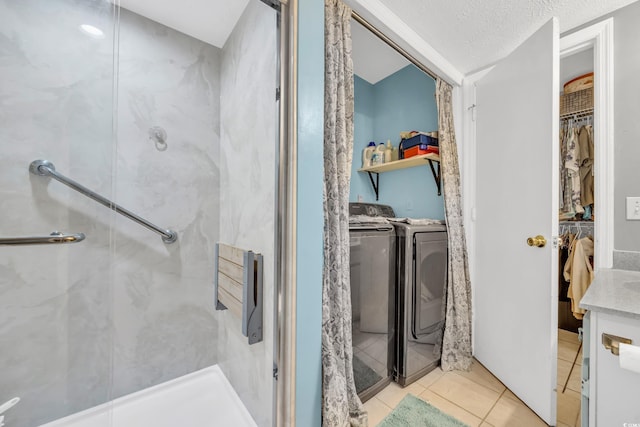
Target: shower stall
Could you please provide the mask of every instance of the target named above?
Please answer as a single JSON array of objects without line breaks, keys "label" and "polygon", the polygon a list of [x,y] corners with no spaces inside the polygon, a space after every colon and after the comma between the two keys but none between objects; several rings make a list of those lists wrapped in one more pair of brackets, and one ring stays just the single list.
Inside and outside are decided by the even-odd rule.
[{"label": "shower stall", "polygon": [[[131,425],[118,416],[118,403],[191,382],[200,375],[215,375],[222,388],[204,393],[173,399],[150,409],[157,419],[171,411],[171,418],[202,422],[191,426],[210,426],[238,411],[250,425],[269,426],[274,423],[277,305],[279,122],[279,49],[280,13],[278,3],[258,0],[159,2],[144,0],[0,0],[0,412],[7,427],[29,427],[43,425],[106,426]],[[231,310],[217,310],[214,298],[215,247],[218,241],[263,255],[262,341],[250,345],[242,330],[242,320]],[[192,406],[198,400],[218,413],[197,416]],[[135,427],[161,425],[141,413]],[[102,415],[83,425],[78,414],[95,413],[99,407]],[[215,405],[205,399],[222,401],[232,403]]]}]

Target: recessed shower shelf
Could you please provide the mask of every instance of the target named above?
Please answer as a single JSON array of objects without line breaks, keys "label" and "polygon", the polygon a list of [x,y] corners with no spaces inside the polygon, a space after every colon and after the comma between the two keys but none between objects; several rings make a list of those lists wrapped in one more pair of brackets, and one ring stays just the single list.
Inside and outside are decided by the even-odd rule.
[{"label": "recessed shower shelf", "polygon": [[[359,169],[358,172],[367,172],[376,196],[376,202],[379,198],[379,174],[381,173],[424,165],[428,163],[437,186],[437,194],[441,196],[441,182],[440,159],[439,154],[430,153],[427,154],[416,156],[406,159],[399,160],[379,165]],[[372,174],[376,174],[376,178],[374,182]],[[435,161],[436,166],[433,165]]]}]

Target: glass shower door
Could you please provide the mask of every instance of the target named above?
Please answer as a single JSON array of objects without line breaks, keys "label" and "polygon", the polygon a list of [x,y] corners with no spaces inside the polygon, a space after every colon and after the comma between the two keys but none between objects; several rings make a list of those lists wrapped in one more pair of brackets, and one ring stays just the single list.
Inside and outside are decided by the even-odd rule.
[{"label": "glass shower door", "polygon": [[[206,372],[219,372],[224,386],[213,392],[232,398],[239,408],[220,407],[215,419],[240,411],[259,425],[272,425],[274,404],[275,246],[277,130],[278,120],[278,17],[277,6],[257,0],[210,2],[194,11],[175,2],[150,3],[133,0],[0,0],[0,239],[34,237],[55,243],[0,245],[0,406],[17,396],[19,402],[3,413],[7,427],[32,427],[52,422],[63,426],[68,420],[54,421],[103,404],[92,425],[143,427],[118,409],[155,385],[166,391],[172,385]],[[219,242],[263,254],[263,341],[250,345],[242,332],[241,319],[228,310],[217,311],[214,299],[215,245]],[[195,416],[190,404],[198,401],[209,409],[221,400],[200,393],[197,399],[171,399],[174,404],[133,415],[153,426],[166,425],[162,410]],[[49,176],[52,170],[109,200],[100,204]],[[153,224],[143,226],[130,215],[116,215],[112,201]],[[153,234],[152,226],[177,233],[175,241]],[[212,418],[205,413],[195,417],[206,426]],[[56,230],[64,236],[48,236]]]},{"label": "glass shower door", "polygon": [[108,197],[112,197],[112,170],[115,145],[113,137],[114,33],[117,23],[114,6],[106,1],[44,0],[0,0],[0,239],[11,237],[35,237],[42,241],[53,231],[76,237],[83,233],[87,237],[74,243],[56,243],[0,245],[0,405],[16,396],[21,401],[4,413],[6,425],[21,427],[35,426],[109,400],[111,377],[111,298],[112,212],[50,178],[30,173],[29,166],[34,160],[49,160],[60,173],[69,176]]}]

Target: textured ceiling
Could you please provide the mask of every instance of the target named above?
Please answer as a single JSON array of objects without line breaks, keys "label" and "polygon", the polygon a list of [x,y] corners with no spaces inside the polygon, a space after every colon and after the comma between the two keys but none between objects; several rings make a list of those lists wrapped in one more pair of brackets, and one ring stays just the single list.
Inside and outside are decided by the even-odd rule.
[{"label": "textured ceiling", "polygon": [[410,62],[368,30],[352,19],[351,24],[352,46],[352,57],[355,74],[372,84],[374,84],[408,65]]},{"label": "textured ceiling", "polygon": [[222,48],[249,1],[250,0],[182,0],[178,1],[134,0],[110,0],[124,8],[178,31],[217,47]]},{"label": "textured ceiling", "polygon": [[392,11],[463,74],[482,68],[503,58],[553,16],[558,17],[561,32],[569,30],[619,8],[634,2],[636,0],[439,0],[396,0],[385,2],[385,6]]},{"label": "textured ceiling", "polygon": [[[385,6],[435,49],[460,72],[465,74],[492,64],[505,56],[553,16],[558,17],[561,33],[631,3],[637,0],[407,0],[384,1]],[[145,0],[119,0],[120,5],[125,8],[218,47],[222,46],[250,0],[195,0],[167,1]],[[393,58],[386,66],[387,59],[377,55],[382,51],[380,46],[374,49],[378,41],[364,36],[354,42],[354,47],[363,46],[368,56],[360,54],[361,48],[354,55],[354,63],[360,76],[369,81],[382,78],[402,68]],[[366,5],[366,1],[359,2]]]}]

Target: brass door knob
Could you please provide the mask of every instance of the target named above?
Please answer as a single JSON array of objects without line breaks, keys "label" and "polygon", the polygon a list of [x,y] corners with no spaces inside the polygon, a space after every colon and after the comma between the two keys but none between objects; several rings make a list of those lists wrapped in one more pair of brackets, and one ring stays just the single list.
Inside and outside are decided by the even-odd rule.
[{"label": "brass door knob", "polygon": [[541,235],[536,235],[538,236],[528,238],[526,243],[530,246],[543,247],[545,246],[547,242],[545,238]]}]

